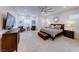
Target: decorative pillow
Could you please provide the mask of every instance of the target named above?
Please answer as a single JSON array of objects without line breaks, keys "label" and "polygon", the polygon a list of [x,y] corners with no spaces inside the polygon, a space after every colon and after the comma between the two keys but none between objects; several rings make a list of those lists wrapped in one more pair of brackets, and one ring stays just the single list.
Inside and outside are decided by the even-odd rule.
[{"label": "decorative pillow", "polygon": [[54,29],[56,27],[54,25],[50,25],[50,28]]},{"label": "decorative pillow", "polygon": [[56,29],[61,29],[61,25],[57,25],[53,27]]}]

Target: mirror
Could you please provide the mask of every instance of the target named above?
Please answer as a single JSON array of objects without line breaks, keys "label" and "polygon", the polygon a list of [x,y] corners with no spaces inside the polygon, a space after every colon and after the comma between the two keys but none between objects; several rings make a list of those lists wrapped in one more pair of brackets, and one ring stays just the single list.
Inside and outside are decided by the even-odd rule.
[{"label": "mirror", "polygon": [[59,17],[57,16],[53,18],[54,23],[55,22],[59,22]]}]

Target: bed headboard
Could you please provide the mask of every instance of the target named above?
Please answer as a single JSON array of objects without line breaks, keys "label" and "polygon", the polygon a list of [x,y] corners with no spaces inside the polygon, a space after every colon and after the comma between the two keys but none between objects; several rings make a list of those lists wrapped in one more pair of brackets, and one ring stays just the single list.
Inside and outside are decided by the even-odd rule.
[{"label": "bed headboard", "polygon": [[59,28],[64,30],[64,24],[51,24],[49,25],[57,26],[61,26],[61,28]]}]

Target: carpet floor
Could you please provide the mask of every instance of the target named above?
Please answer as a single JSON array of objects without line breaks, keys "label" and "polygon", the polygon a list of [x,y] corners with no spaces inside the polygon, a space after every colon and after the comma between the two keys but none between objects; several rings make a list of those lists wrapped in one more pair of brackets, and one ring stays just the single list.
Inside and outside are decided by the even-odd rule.
[{"label": "carpet floor", "polygon": [[56,38],[53,42],[49,37],[49,40],[44,40],[37,35],[38,31],[24,31],[26,32],[22,32],[20,35],[20,41],[18,47],[18,52],[75,52],[79,51],[79,41],[75,39],[74,40],[63,36]]}]

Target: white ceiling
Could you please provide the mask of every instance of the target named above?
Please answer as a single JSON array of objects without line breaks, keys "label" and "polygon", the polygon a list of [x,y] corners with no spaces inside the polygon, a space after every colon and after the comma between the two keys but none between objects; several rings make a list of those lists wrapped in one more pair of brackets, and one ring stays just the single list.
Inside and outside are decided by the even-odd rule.
[{"label": "white ceiling", "polygon": [[[42,8],[44,8],[45,6],[5,6],[5,7],[2,7],[2,8],[4,8],[5,10],[9,10],[15,12],[17,15],[33,15],[34,16],[34,15],[40,15],[41,11]],[[78,6],[72,7],[72,6],[66,6],[66,7],[63,7],[63,6],[47,6],[47,8],[45,10],[47,9],[48,10],[48,9],[51,9],[49,11],[52,11],[52,12],[46,12],[47,14],[55,14],[60,12],[67,11],[75,8],[76,9],[76,8],[79,8]],[[1,8],[1,7],[0,7]]]},{"label": "white ceiling", "polygon": [[21,15],[39,15],[39,8],[38,7],[30,6],[15,6],[17,7],[13,6],[15,7],[7,7],[9,8],[13,8],[14,11],[16,11],[16,14]]}]

